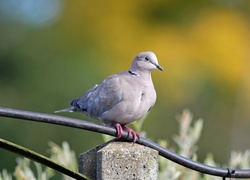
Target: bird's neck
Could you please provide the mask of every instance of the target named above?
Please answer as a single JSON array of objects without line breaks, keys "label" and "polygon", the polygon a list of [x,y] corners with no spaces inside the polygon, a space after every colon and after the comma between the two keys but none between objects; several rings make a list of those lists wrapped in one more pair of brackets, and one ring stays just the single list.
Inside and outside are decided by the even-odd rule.
[{"label": "bird's neck", "polygon": [[147,78],[151,79],[151,71],[143,71],[137,68],[136,69],[132,68],[131,68],[127,71],[133,76],[139,76],[145,79],[149,79]]},{"label": "bird's neck", "polygon": [[138,74],[136,72],[129,70],[128,71],[131,75],[138,76]]}]

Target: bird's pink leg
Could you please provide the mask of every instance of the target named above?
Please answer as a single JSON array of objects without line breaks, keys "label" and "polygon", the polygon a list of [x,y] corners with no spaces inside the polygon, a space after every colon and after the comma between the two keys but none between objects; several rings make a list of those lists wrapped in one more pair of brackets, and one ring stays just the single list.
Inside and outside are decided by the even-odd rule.
[{"label": "bird's pink leg", "polygon": [[120,138],[121,138],[123,134],[123,130],[122,126],[118,123],[117,124],[116,122],[115,127],[117,131],[117,137]]},{"label": "bird's pink leg", "polygon": [[127,127],[123,126],[118,123],[116,123],[112,126],[116,126],[115,127],[117,131],[117,137],[120,138],[122,137],[123,133],[123,129],[128,132],[128,137],[131,133],[133,136],[133,143],[134,141],[135,143],[137,138],[140,139],[140,137],[139,133],[138,133],[131,129]]},{"label": "bird's pink leg", "polygon": [[140,139],[140,137],[139,133],[138,133],[131,129],[127,127],[123,126],[123,129],[127,131],[129,136],[131,133],[133,136],[133,142],[136,142],[136,138]]}]

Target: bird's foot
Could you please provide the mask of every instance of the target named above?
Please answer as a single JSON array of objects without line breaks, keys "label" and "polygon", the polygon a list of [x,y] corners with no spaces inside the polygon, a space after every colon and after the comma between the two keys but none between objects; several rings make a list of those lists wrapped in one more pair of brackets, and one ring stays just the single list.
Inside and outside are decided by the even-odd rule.
[{"label": "bird's foot", "polygon": [[127,127],[123,126],[118,123],[117,124],[116,122],[115,127],[117,131],[117,137],[120,138],[122,137],[123,133],[123,129],[127,131],[128,133],[128,137],[131,133],[133,136],[133,142],[136,142],[136,139],[140,139],[140,137],[139,133],[138,133],[131,129]]},{"label": "bird's foot", "polygon": [[133,142],[137,142],[136,141],[137,138],[139,141],[140,137],[139,133],[138,133],[135,131],[129,128],[124,126],[123,129],[127,131],[128,133],[128,137],[131,133],[133,136]]},{"label": "bird's foot", "polygon": [[120,138],[122,137],[123,133],[123,129],[121,125],[117,123],[116,122],[115,127],[117,131],[117,137]]}]

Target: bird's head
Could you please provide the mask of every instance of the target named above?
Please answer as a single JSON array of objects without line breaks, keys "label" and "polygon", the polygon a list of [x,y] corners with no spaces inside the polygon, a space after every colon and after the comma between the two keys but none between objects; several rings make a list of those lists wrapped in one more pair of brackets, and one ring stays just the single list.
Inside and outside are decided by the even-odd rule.
[{"label": "bird's head", "polygon": [[147,71],[149,72],[153,70],[154,69],[158,69],[162,71],[163,71],[163,68],[158,64],[158,60],[156,56],[153,52],[149,51],[145,52],[142,52],[138,54],[137,55],[134,59],[131,67],[130,70],[135,71],[135,72],[139,70],[140,71]]}]

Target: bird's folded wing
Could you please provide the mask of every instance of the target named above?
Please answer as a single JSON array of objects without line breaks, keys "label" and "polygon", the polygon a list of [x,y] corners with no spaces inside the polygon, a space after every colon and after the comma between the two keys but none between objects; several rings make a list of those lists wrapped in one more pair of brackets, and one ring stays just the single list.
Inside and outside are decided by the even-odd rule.
[{"label": "bird's folded wing", "polygon": [[97,86],[97,85],[92,88],[88,91],[81,97],[75,100],[73,100],[71,105],[75,106],[76,105],[82,110],[89,116],[96,119],[104,112],[108,111],[109,110],[119,102],[122,100],[122,89],[119,76],[118,75],[114,75],[105,79],[101,84]]}]

